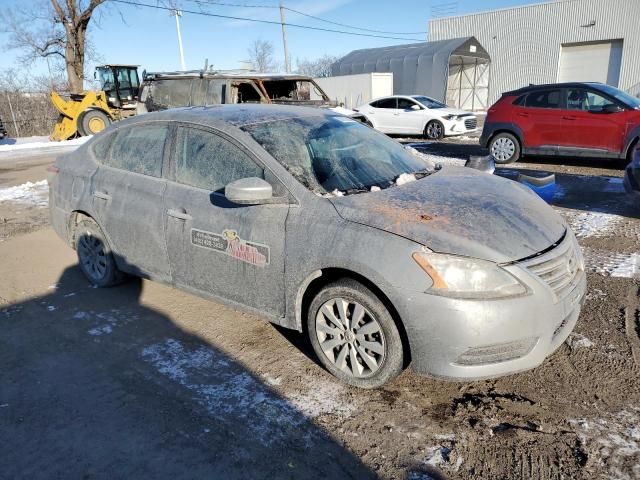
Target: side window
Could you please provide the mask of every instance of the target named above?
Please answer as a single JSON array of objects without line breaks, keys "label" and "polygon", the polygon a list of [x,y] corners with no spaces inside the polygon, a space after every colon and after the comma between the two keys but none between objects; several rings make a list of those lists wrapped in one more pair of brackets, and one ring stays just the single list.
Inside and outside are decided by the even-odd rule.
[{"label": "side window", "polygon": [[613,101],[601,95],[589,90],[579,88],[567,89],[567,105],[569,110],[577,110],[599,112],[605,108],[616,104]]},{"label": "side window", "polygon": [[522,95],[515,100],[514,100],[512,104],[518,106],[524,106],[526,101],[527,96],[526,95]]},{"label": "side window", "polygon": [[178,138],[175,156],[175,176],[177,182],[211,191],[221,191],[228,183],[242,178],[253,177],[264,178],[264,170],[255,163],[245,152],[229,141],[216,134],[194,128],[180,127],[178,131]]},{"label": "side window", "polygon": [[398,102],[397,107],[398,109],[407,110],[411,109],[414,105],[418,105],[413,101],[408,99],[401,98],[396,99]]},{"label": "side window", "polygon": [[536,108],[559,109],[561,106],[561,90],[548,90],[544,91],[533,92],[528,95],[526,99],[526,106],[532,108]]},{"label": "side window", "polygon": [[115,137],[115,132],[113,132],[102,136],[94,141],[92,147],[91,146],[94,156],[103,164],[106,159],[113,140]]},{"label": "side window", "polygon": [[151,124],[120,128],[117,134],[104,163],[109,166],[141,174],[157,177],[162,177],[162,168],[164,148],[169,126],[165,124]]},{"label": "side window", "polygon": [[397,99],[395,98],[388,98],[384,99],[378,100],[374,106],[375,108],[390,109],[396,109],[397,107]]}]

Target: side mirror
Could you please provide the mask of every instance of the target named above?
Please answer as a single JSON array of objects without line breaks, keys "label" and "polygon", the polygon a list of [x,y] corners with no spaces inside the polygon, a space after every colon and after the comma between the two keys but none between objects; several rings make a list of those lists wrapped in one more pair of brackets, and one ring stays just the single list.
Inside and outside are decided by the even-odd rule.
[{"label": "side mirror", "polygon": [[622,112],[623,108],[615,104],[609,104],[604,106],[599,110],[590,110],[591,113],[609,114]]},{"label": "side mirror", "polygon": [[410,107],[410,109],[414,111],[421,110],[421,107],[418,105],[415,104]]},{"label": "side mirror", "polygon": [[237,180],[230,183],[225,186],[225,197],[230,201],[237,204],[250,205],[255,205],[267,203],[273,198],[273,190],[271,185],[263,179],[255,177],[250,177]]}]

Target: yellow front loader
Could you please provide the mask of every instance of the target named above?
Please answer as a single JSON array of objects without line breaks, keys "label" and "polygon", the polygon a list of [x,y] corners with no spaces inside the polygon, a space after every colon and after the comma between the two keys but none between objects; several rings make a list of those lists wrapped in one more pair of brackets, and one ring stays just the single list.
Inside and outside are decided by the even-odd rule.
[{"label": "yellow front loader", "polygon": [[59,119],[50,138],[55,141],[60,141],[80,136],[92,135],[103,130],[111,123],[135,114],[135,110],[138,99],[139,79],[136,66],[130,65],[104,65],[96,68],[96,76],[100,75],[101,90],[97,92],[91,91],[71,95],[68,100],[63,98],[56,92],[51,92],[50,96],[52,103],[60,114]]}]

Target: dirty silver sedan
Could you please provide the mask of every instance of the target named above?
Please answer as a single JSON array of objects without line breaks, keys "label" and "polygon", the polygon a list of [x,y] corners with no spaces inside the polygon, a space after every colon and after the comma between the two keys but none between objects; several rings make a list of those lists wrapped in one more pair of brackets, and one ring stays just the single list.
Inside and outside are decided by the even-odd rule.
[{"label": "dirty silver sedan", "polygon": [[136,117],[115,124],[72,153],[58,160],[50,172],[51,221],[59,235],[77,250],[80,268],[94,285],[106,287],[120,282],[127,274],[153,279],[262,315],[274,323],[306,333],[321,363],[337,378],[360,387],[378,387],[396,376],[409,362],[417,372],[450,379],[475,379],[509,374],[537,366],[564,341],[577,322],[586,286],[583,259],[573,233],[556,213],[529,190],[511,181],[463,168],[437,168],[389,138],[346,117],[316,109],[261,105],[226,106],[173,110]]}]

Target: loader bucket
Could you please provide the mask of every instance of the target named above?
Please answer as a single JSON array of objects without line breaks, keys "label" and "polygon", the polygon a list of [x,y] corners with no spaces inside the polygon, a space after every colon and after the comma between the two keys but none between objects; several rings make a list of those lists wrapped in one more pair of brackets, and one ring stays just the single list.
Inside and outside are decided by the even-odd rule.
[{"label": "loader bucket", "polygon": [[60,114],[59,118],[50,137],[51,141],[60,141],[69,139],[81,133],[78,126],[83,113],[89,109],[98,109],[103,111],[109,118],[113,119],[113,116],[107,103],[104,92],[94,92],[90,91],[72,97],[68,100],[63,99],[60,95],[55,92],[51,92],[50,96],[52,103]]}]

